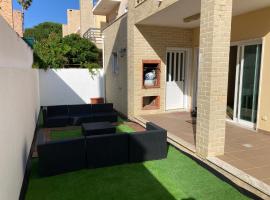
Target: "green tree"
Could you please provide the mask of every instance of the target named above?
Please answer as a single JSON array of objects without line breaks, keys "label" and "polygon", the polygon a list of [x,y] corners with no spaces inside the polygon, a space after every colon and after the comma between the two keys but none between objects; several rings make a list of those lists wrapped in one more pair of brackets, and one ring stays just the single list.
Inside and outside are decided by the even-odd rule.
[{"label": "green tree", "polygon": [[62,37],[62,25],[58,23],[50,22],[45,22],[38,25],[33,27],[34,28],[28,28],[25,30],[24,37],[31,37],[35,39],[36,41],[40,41],[44,39],[48,39],[50,34],[53,33],[59,36],[60,37]]},{"label": "green tree", "polygon": [[96,46],[95,44],[84,38],[81,38],[79,35],[75,34],[71,34],[63,38],[63,46],[67,46],[68,50],[65,54],[65,56],[68,60],[69,65],[74,65],[78,64],[82,67],[87,67],[88,64],[94,63],[98,63],[99,59],[100,51]]},{"label": "green tree", "polygon": [[100,50],[93,43],[86,39],[82,38],[78,35],[74,34],[67,36],[64,39],[55,33],[51,33],[47,39],[43,39],[35,43],[34,48],[34,67],[37,68],[47,69],[48,68],[70,68],[68,67],[77,68],[88,68],[92,73],[94,68],[98,68],[99,66]]},{"label": "green tree", "polygon": [[17,2],[21,5],[22,19],[22,26],[24,30],[24,21],[25,11],[28,10],[28,9],[31,5],[32,4],[32,0],[17,0]]},{"label": "green tree", "polygon": [[51,34],[50,34],[48,38],[35,43],[34,48],[34,67],[37,68],[45,69],[50,68],[62,68],[68,63],[68,59],[65,57],[65,53],[69,50],[67,46],[62,44],[62,38],[57,35],[57,34],[53,33]]}]

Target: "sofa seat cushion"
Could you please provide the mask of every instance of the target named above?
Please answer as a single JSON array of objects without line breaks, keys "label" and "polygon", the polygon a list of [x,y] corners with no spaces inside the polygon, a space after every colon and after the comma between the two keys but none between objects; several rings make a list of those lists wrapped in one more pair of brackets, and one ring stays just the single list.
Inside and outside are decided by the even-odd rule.
[{"label": "sofa seat cushion", "polygon": [[65,116],[58,115],[60,116],[47,117],[47,119],[45,121],[45,127],[49,128],[58,127],[63,127],[67,126],[69,121],[69,117],[64,115]]},{"label": "sofa seat cushion", "polygon": [[86,168],[86,162],[85,141],[83,137],[75,139],[60,141],[56,141],[43,144],[37,146],[38,153],[39,157],[39,171],[42,176],[49,176],[77,170],[81,169]]},{"label": "sofa seat cushion", "polygon": [[89,168],[95,168],[109,166],[117,165],[121,164],[128,163],[128,134],[111,134],[107,135],[101,135],[86,137],[87,157],[87,164]]},{"label": "sofa seat cushion", "polygon": [[92,116],[89,114],[71,114],[69,118],[69,125],[76,126],[78,126],[82,124],[83,123],[88,123],[92,121]]}]

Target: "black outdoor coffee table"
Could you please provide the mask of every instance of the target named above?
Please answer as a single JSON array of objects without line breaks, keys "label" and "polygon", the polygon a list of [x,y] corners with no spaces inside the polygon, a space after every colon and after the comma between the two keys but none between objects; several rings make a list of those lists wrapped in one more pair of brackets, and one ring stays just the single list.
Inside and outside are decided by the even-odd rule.
[{"label": "black outdoor coffee table", "polygon": [[98,135],[114,133],[116,132],[116,128],[109,122],[97,122],[93,123],[83,123],[82,126],[82,132],[84,136]]}]

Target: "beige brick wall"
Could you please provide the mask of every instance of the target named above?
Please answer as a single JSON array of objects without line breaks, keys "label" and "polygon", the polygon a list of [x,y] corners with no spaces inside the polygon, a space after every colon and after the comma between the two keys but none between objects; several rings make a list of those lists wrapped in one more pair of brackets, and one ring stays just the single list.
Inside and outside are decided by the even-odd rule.
[{"label": "beige brick wall", "polygon": [[228,68],[229,54],[231,27],[232,0],[202,0],[201,3],[200,50],[200,58],[198,98],[198,109],[196,135],[196,149],[198,154],[203,157],[220,155],[224,153],[225,133],[226,106],[227,96]]},{"label": "beige brick wall", "polygon": [[[134,68],[134,105],[134,115],[148,114],[153,113],[160,113],[165,111],[165,85],[166,81],[165,79],[166,57],[166,49],[170,47],[181,48],[193,48],[193,29],[186,29],[167,27],[147,26],[139,25],[135,27],[134,46],[134,66],[130,66]],[[142,60],[161,60],[161,71],[160,88],[148,89],[142,89],[143,73],[142,64]],[[160,109],[154,110],[142,110],[142,96],[160,96]],[[190,87],[192,87],[192,82],[191,78],[188,79]],[[191,91],[189,88],[188,93],[189,97]],[[189,70],[189,71],[192,65],[190,62]]]},{"label": "beige brick wall", "polygon": [[[135,8],[135,1],[129,1],[128,23],[128,112],[129,116],[156,113],[161,113],[165,111],[165,73],[166,51],[167,47],[186,48],[193,48],[193,29],[186,29],[166,27],[135,25],[135,24],[138,19],[142,19],[151,12],[156,12],[157,8],[152,6],[154,6],[152,1],[147,1]],[[161,60],[161,75],[160,88],[146,89],[142,89],[142,79],[143,81],[142,72],[142,59],[149,60]],[[154,110],[142,110],[142,96],[160,96],[160,109]],[[189,78],[190,83],[189,84],[188,93],[191,94],[193,85],[192,84],[192,78]],[[163,8],[174,2],[175,1],[170,1],[163,5]],[[140,12],[140,10],[144,10],[144,12]]]},{"label": "beige brick wall", "polygon": [[[127,115],[127,60],[127,52],[122,55],[120,53],[121,49],[127,49],[127,16],[125,15],[104,30],[104,43],[105,47],[104,56],[105,60],[104,61],[104,68],[106,75],[105,74],[106,84],[106,101],[114,103],[114,108],[123,114]],[[117,52],[118,58],[119,71],[117,74],[113,73],[112,64],[112,56],[111,58],[113,52]]]},{"label": "beige brick wall", "polygon": [[13,11],[12,0],[0,0],[0,13],[9,24],[13,29]]},{"label": "beige brick wall", "polygon": [[14,10],[13,12],[13,16],[14,30],[22,37],[23,37],[23,33],[22,20],[22,13],[20,11]]}]

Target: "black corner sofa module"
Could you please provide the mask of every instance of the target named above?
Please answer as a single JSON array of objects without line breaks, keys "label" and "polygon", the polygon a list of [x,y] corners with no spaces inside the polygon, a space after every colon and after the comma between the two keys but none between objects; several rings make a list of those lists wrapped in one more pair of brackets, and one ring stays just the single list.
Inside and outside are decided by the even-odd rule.
[{"label": "black corner sofa module", "polygon": [[133,163],[134,162],[140,162],[152,160],[162,159],[167,157],[167,131],[156,125],[150,122],[149,121],[146,125],[146,131],[138,132],[129,135],[129,162]]},{"label": "black corner sofa module", "polygon": [[60,141],[53,141],[46,143],[37,145],[37,149],[39,157],[39,174],[42,176],[50,176],[59,174],[67,172],[74,171],[86,168],[85,149],[85,141],[84,136],[80,138],[72,139]]},{"label": "black corner sofa module", "polygon": [[116,133],[101,135],[97,135],[84,137],[62,141],[56,141],[40,144],[37,147],[39,158],[39,171],[42,176],[47,176],[54,175],[86,168],[96,168],[116,165],[128,163],[140,162],[152,160],[163,159],[167,157],[167,131],[150,122],[146,126],[146,131],[141,132],[114,134]]},{"label": "black corner sofa module", "polygon": [[42,107],[43,118],[45,127],[63,127],[67,125],[69,121],[69,115],[68,106],[66,105],[61,105],[59,106],[54,106]]},{"label": "black corner sofa module", "polygon": [[105,104],[92,104],[70,105],[48,106],[42,108],[44,123],[44,127],[49,128],[59,127],[72,126],[78,126],[82,124],[82,123],[93,122],[109,121],[110,122],[117,122],[117,113],[113,108],[113,104],[109,103]]}]

